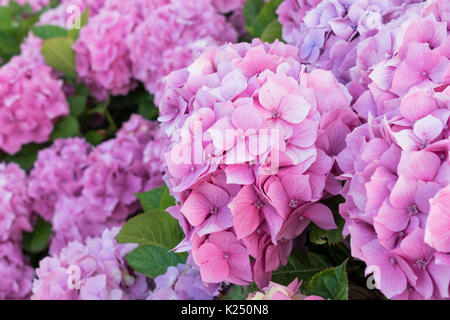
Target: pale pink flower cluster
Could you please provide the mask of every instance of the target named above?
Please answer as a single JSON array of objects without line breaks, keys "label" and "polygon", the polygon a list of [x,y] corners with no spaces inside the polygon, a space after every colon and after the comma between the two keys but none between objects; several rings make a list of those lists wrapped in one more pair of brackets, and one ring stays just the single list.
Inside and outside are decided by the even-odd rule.
[{"label": "pale pink flower cluster", "polygon": [[288,285],[289,286],[285,286],[272,282],[270,282],[269,286],[263,289],[262,292],[256,292],[249,294],[247,300],[325,300],[321,297],[317,296],[306,296],[302,294],[299,290],[302,282],[295,278],[295,280]]},{"label": "pale pink flower cluster", "polygon": [[114,238],[119,232],[119,228],[105,229],[100,237],[92,238],[87,238],[84,242],[72,241],[58,253],[41,260],[39,267],[36,271],[37,278],[33,282],[32,295],[31,299],[36,300],[111,300],[144,299],[149,287],[145,276],[131,272],[125,260],[125,255],[134,249],[138,245],[132,244],[118,244]]},{"label": "pale pink flower cluster", "polygon": [[[33,11],[36,12],[40,11],[41,10],[45,7],[50,4],[50,0],[14,0],[15,3],[16,2],[20,5],[24,5],[29,4]],[[13,0],[0,0],[0,6],[5,6],[9,5],[10,1],[13,1]]]},{"label": "pale pink flower cluster", "polygon": [[186,67],[198,56],[205,47],[218,45],[227,42],[234,42],[238,39],[236,32],[231,25],[226,22],[225,17],[217,13],[209,0],[172,0],[167,4],[163,5],[152,11],[146,18],[127,39],[130,50],[130,55],[133,65],[133,73],[134,77],[144,83],[149,93],[156,94],[155,101],[157,105],[164,89],[163,77],[167,75],[172,71]]},{"label": "pale pink flower cluster", "polygon": [[[33,209],[43,217],[53,223],[53,235],[50,251],[55,254],[70,241],[82,241],[89,236],[93,237],[98,236],[106,227],[121,226],[129,215],[134,213],[141,207],[134,194],[158,187],[162,184],[162,156],[150,155],[146,148],[164,150],[159,145],[164,144],[164,140],[157,140],[157,128],[155,123],[146,120],[135,114],[117,134],[116,138],[103,143],[95,148],[90,147],[84,140],[77,138],[56,141],[53,146],[40,152],[36,164],[29,177],[29,195],[33,202]],[[151,165],[146,161],[152,161]]]},{"label": "pale pink flower cluster", "polygon": [[158,276],[154,280],[156,286],[147,298],[147,300],[211,300],[219,294],[220,284],[209,284],[203,283],[199,270],[195,267],[187,264],[179,264],[176,266],[170,266],[165,274]]},{"label": "pale pink flower cluster", "polygon": [[28,297],[31,289],[31,283],[33,275],[33,270],[29,265],[22,253],[22,232],[32,230],[32,219],[31,205],[27,196],[26,173],[15,164],[8,164],[0,163],[0,266],[0,300],[7,299],[23,299]]},{"label": "pale pink flower cluster", "polygon": [[40,53],[36,50],[36,46],[40,46],[39,39],[32,38],[23,45],[24,52],[20,55],[13,57],[9,62],[0,68],[0,149],[10,154],[16,154],[23,145],[31,143],[42,143],[48,140],[56,122],[61,117],[69,114],[69,107],[62,89],[63,83],[53,72],[51,68],[44,63]]},{"label": "pale pink flower cluster", "polygon": [[268,44],[255,39],[252,44],[242,43],[207,49],[190,67],[175,72],[168,76],[166,90],[160,106],[160,119],[163,129],[171,136],[173,143],[170,151],[165,154],[168,171],[166,182],[181,202],[181,206],[169,208],[169,212],[178,219],[186,234],[186,239],[178,246],[178,250],[191,250],[194,262],[199,266],[203,281],[210,283],[228,282],[245,285],[255,280],[261,288],[268,286],[272,271],[286,264],[292,248],[292,240],[303,232],[311,221],[324,229],[336,228],[331,211],[325,206],[317,202],[323,197],[325,188],[335,185],[333,175],[327,180],[332,168],[334,155],[345,147],[344,134],[359,121],[349,108],[351,98],[345,88],[337,82],[331,74],[325,71],[303,72],[297,58],[297,48],[277,42]]}]

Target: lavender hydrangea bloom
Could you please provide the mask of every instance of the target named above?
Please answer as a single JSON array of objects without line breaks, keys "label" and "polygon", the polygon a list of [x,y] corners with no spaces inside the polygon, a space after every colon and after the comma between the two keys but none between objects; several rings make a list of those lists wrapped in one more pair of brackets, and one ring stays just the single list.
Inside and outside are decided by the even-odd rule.
[{"label": "lavender hydrangea bloom", "polygon": [[209,284],[203,283],[198,268],[183,264],[178,264],[176,268],[175,266],[170,266],[165,274],[159,276],[154,279],[156,286],[155,290],[148,296],[147,300],[211,300],[219,294],[220,284]]}]

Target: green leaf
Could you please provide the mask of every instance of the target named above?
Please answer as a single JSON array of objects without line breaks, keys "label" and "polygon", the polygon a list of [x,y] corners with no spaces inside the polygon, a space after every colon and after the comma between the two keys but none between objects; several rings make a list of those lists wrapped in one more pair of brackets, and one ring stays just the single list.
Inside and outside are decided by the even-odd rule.
[{"label": "green leaf", "polygon": [[129,220],[122,228],[116,238],[119,243],[137,243],[141,245],[149,245],[158,246],[168,250],[172,249],[181,242],[184,237],[184,233],[180,227],[177,220],[173,218],[167,213],[161,210],[152,210],[152,211],[139,215]]},{"label": "green leaf", "polygon": [[272,272],[272,281],[283,285],[287,285],[291,283],[295,278],[302,280],[306,283],[313,275],[331,266],[331,264],[329,263],[320,256],[314,253],[309,253],[305,256],[297,251],[295,251],[289,256],[287,265],[281,267],[276,271]]},{"label": "green leaf", "polygon": [[38,152],[45,146],[41,145],[33,144],[29,144],[24,146],[23,146],[21,150],[17,153],[14,155],[7,155],[4,159],[8,162],[13,162],[18,164],[22,169],[27,170],[32,169],[33,165],[37,158]]},{"label": "green leaf", "polygon": [[232,285],[230,289],[228,290],[226,294],[220,297],[220,300],[246,300],[249,294],[253,292],[258,291],[258,286],[257,288],[256,284],[253,284],[249,286],[244,286]]},{"label": "green leaf", "polygon": [[45,40],[57,37],[67,37],[68,33],[69,32],[65,29],[58,26],[52,25],[43,25],[39,26],[33,26],[32,31],[35,36]]},{"label": "green leaf", "polygon": [[158,246],[148,245],[142,245],[137,248],[126,255],[127,262],[134,270],[149,277],[154,278],[166,272],[169,266],[175,266],[179,263],[185,263],[186,259],[184,256],[171,252],[164,248]]},{"label": "green leaf", "polygon": [[70,108],[70,114],[75,117],[79,116],[83,113],[86,108],[87,104],[87,99],[89,95],[89,92],[87,88],[83,85],[77,84],[76,87],[76,93],[71,96],[67,98]]},{"label": "green leaf", "polygon": [[273,20],[264,30],[261,36],[261,40],[267,42],[271,43],[275,41],[276,39],[281,40],[282,40],[282,27],[278,20]]},{"label": "green leaf", "polygon": [[61,72],[68,77],[72,78],[76,78],[77,76],[75,69],[75,55],[72,47],[74,40],[70,38],[66,37],[57,37],[49,39],[43,41],[41,49],[41,52],[44,57],[47,64],[53,68]]},{"label": "green leaf", "polygon": [[244,8],[243,10],[246,22],[246,28],[250,35],[254,34],[253,25],[254,23],[258,16],[258,15],[265,3],[264,0],[247,0],[245,3]]},{"label": "green leaf", "polygon": [[246,28],[252,38],[261,38],[264,31],[274,20],[277,20],[277,16],[276,11],[282,0],[272,0],[265,2],[262,0],[248,0],[244,7],[244,14],[246,18]]},{"label": "green leaf", "polygon": [[315,295],[320,296],[326,299],[339,300],[348,300],[348,291],[349,291],[347,275],[346,270],[346,266],[348,259],[344,263],[337,267],[333,268],[327,269],[315,275],[310,281],[308,285],[307,292],[308,295]]},{"label": "green leaf", "polygon": [[338,243],[343,240],[342,232],[345,221],[338,215],[334,215],[335,221],[338,228],[331,230],[323,230],[313,223],[311,223],[309,231],[309,237],[310,241],[316,244],[321,245],[326,244],[330,245],[334,245]]},{"label": "green leaf", "polygon": [[88,6],[82,13],[80,19],[80,28],[73,28],[68,31],[68,37],[73,39],[76,40],[78,39],[81,28],[82,28],[87,25],[89,17],[90,9]]},{"label": "green leaf", "polygon": [[85,138],[88,142],[94,146],[96,146],[100,144],[103,140],[103,136],[97,132],[91,130],[86,133]]},{"label": "green leaf", "polygon": [[145,192],[137,194],[136,195],[141,202],[143,208],[146,212],[151,210],[158,209],[165,210],[169,207],[175,205],[175,201],[168,191],[167,185],[162,187],[158,188]]},{"label": "green leaf", "polygon": [[138,113],[140,114],[147,119],[154,120],[156,120],[158,116],[158,109],[154,106],[153,96],[149,95],[150,94],[145,94],[138,98],[138,105],[139,103]]},{"label": "green leaf", "polygon": [[80,126],[78,120],[78,119],[73,116],[66,116],[68,117],[61,118],[55,126],[54,130],[51,135],[51,140],[62,139],[77,136],[80,132]]},{"label": "green leaf", "polygon": [[23,246],[25,250],[31,253],[38,253],[46,249],[49,242],[49,239],[52,231],[51,224],[39,217],[33,231],[28,233],[23,233]]}]

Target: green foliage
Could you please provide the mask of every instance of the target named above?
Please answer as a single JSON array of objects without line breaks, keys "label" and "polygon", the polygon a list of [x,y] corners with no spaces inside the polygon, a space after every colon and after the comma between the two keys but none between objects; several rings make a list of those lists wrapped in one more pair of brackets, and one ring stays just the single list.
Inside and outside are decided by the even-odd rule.
[{"label": "green foliage", "polygon": [[347,276],[346,269],[347,259],[344,263],[337,267],[333,268],[327,269],[315,275],[309,282],[307,289],[307,294],[320,296],[326,299],[339,300],[348,300],[348,293],[349,289]]},{"label": "green foliage", "polygon": [[35,36],[45,40],[57,37],[67,37],[68,33],[69,32],[65,29],[58,26],[50,25],[43,25],[39,26],[33,26],[32,31]]},{"label": "green foliage", "polygon": [[61,72],[67,77],[74,79],[76,79],[77,75],[75,69],[75,54],[71,46],[74,44],[74,39],[67,37],[53,37],[42,42],[41,52],[45,60],[46,64],[57,70]]},{"label": "green foliage", "polygon": [[20,45],[33,25],[38,21],[40,13],[33,13],[29,4],[21,6],[15,2],[10,2],[9,6],[0,6],[0,65],[9,61],[11,57],[20,53]]},{"label": "green foliage", "polygon": [[261,36],[261,40],[267,42],[271,43],[275,41],[277,39],[281,40],[282,38],[282,27],[278,20],[273,20],[264,30]]},{"label": "green foliage", "polygon": [[220,297],[220,300],[246,300],[249,294],[253,292],[260,291],[254,282],[252,285],[248,286],[242,286],[234,285],[228,286],[230,287],[226,289],[226,293]]},{"label": "green foliage", "polygon": [[278,23],[276,11],[282,0],[271,0],[267,2],[263,0],[247,0],[244,6],[244,14],[246,22],[245,26],[251,38],[261,38],[263,41],[272,42],[276,39],[281,40],[281,25]]},{"label": "green foliage", "polygon": [[71,96],[67,98],[70,108],[70,114],[75,117],[77,117],[81,115],[85,110],[87,106],[87,100],[89,96],[89,92],[85,85],[81,84],[77,84],[75,87],[76,89],[75,93]]},{"label": "green foliage", "polygon": [[47,145],[29,144],[24,146],[23,146],[21,150],[17,153],[14,155],[9,155],[5,156],[6,163],[7,162],[13,162],[19,165],[22,169],[27,170],[31,169],[35,161],[36,161],[38,152],[46,146]]},{"label": "green foliage", "polygon": [[158,209],[165,210],[169,207],[175,205],[175,201],[171,195],[170,196],[169,190],[166,185],[162,187],[158,188],[145,192],[137,194],[136,195],[141,202],[143,208],[146,212],[151,210]]},{"label": "green foliage", "polygon": [[136,243],[142,245],[149,245],[158,246],[170,250],[176,246],[184,237],[184,235],[176,220],[167,213],[161,210],[153,210],[137,216],[129,220],[122,228],[116,238],[119,243]]},{"label": "green foliage", "polygon": [[186,258],[179,254],[172,252],[168,252],[167,249],[163,248],[159,246],[149,245],[142,245],[137,248],[131,252],[126,255],[126,259],[129,264],[135,271],[153,278],[165,273],[169,266],[175,266],[179,263],[186,263]]},{"label": "green foliage", "polygon": [[312,253],[308,253],[306,256],[294,250],[289,257],[287,265],[281,267],[276,271],[272,272],[272,281],[283,285],[287,285],[291,283],[295,278],[302,280],[306,283],[310,279],[314,276],[313,275],[327,268],[332,266],[331,264],[319,255]]},{"label": "green foliage", "polygon": [[75,117],[70,115],[68,116],[60,119],[56,125],[51,135],[51,140],[61,139],[78,136],[80,132],[80,127],[78,119]]},{"label": "green foliage", "polygon": [[23,234],[23,248],[27,251],[34,254],[41,252],[47,248],[52,230],[51,224],[39,217],[33,231]]}]

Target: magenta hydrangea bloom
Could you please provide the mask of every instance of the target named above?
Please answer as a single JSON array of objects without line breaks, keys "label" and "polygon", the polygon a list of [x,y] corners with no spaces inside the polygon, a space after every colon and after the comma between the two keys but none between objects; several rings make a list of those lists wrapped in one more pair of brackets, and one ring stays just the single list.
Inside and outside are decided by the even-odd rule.
[{"label": "magenta hydrangea bloom", "polygon": [[34,273],[33,269],[23,255],[21,249],[21,245],[10,241],[8,242],[0,242],[0,300],[5,300],[28,299],[30,295],[32,287],[32,282]]},{"label": "magenta hydrangea bloom", "polygon": [[164,87],[163,77],[175,70],[187,67],[202,51],[206,47],[229,42],[236,42],[237,34],[231,25],[227,23],[224,17],[215,11],[209,0],[171,0],[168,4],[162,5],[150,13],[146,18],[127,39],[130,50],[130,55],[133,65],[133,74],[135,78],[143,82],[149,92],[156,95],[155,101],[158,105]]},{"label": "magenta hydrangea bloom", "polygon": [[66,196],[70,198],[79,196],[83,188],[83,184],[82,179],[84,172],[88,165],[88,155],[92,152],[92,147],[84,140],[80,138],[57,139],[52,146],[39,152],[37,161],[36,161],[28,179],[28,193],[33,202],[33,210],[38,213],[45,219],[51,221],[54,213],[55,205],[58,201],[60,197]]},{"label": "magenta hydrangea bloom", "polygon": [[[338,155],[338,164],[344,173],[342,177],[348,180],[344,188],[345,203],[341,205],[340,212],[347,221],[343,233],[351,235],[352,255],[366,262],[367,266],[366,273],[373,273],[380,290],[389,298],[398,299],[449,299],[450,261],[441,250],[448,245],[449,239],[445,232],[445,216],[439,199],[445,196],[445,189],[450,183],[449,141],[448,122],[450,113],[448,109],[449,88],[442,92],[426,91],[418,89],[413,90],[400,102],[399,115],[390,120],[369,118],[369,123],[359,127],[347,136],[347,147]],[[441,217],[437,225],[436,214]]]},{"label": "magenta hydrangea bloom", "polygon": [[34,169],[30,172],[28,194],[32,201],[33,209],[53,225],[53,232],[50,253],[56,253],[73,240],[82,241],[87,237],[97,237],[107,227],[121,226],[130,214],[135,213],[141,206],[134,194],[162,186],[163,164],[162,154],[156,152],[164,150],[167,140],[157,138],[161,135],[156,124],[138,115],[133,115],[117,133],[117,137],[94,148],[82,139],[74,138],[56,141],[50,148],[40,151]]},{"label": "magenta hydrangea bloom", "polygon": [[54,75],[51,68],[37,60],[33,54],[25,54],[14,57],[6,64],[0,68],[0,149],[10,154],[17,153],[25,143],[42,143],[48,140],[58,118],[69,113],[69,107],[62,89],[63,82]]},{"label": "magenta hydrangea bloom", "polygon": [[136,82],[132,78],[132,62],[130,59],[128,46],[124,40],[134,29],[139,21],[135,21],[135,16],[131,13],[126,13],[113,9],[109,10],[105,7],[100,13],[90,19],[87,25],[82,28],[79,38],[73,47],[76,55],[76,69],[79,79],[86,83],[94,96],[100,100],[105,100],[110,95],[125,95],[136,86]]},{"label": "magenta hydrangea bloom", "polygon": [[173,139],[170,151],[165,154],[168,171],[165,181],[181,203],[181,207],[173,207],[168,211],[179,220],[187,238],[178,246],[178,250],[190,250],[204,281],[212,283],[229,282],[244,285],[254,280],[262,288],[268,286],[272,271],[285,264],[292,249],[292,239],[302,233],[311,221],[325,229],[337,228],[331,212],[326,206],[316,203],[327,193],[339,193],[334,176],[341,173],[333,169],[333,159],[345,146],[345,135],[360,122],[350,108],[351,97],[345,88],[327,71],[304,72],[297,58],[297,48],[277,42],[268,44],[255,39],[252,44],[242,43],[207,49],[192,65],[168,75],[166,89],[160,105],[160,119],[162,128]]},{"label": "magenta hydrangea bloom", "polygon": [[211,300],[219,294],[220,284],[211,284],[203,283],[198,269],[192,266],[183,264],[179,264],[176,266],[170,266],[165,274],[159,276],[154,279],[156,287],[147,298],[147,300]]},{"label": "magenta hydrangea bloom", "polygon": [[144,299],[148,286],[145,276],[131,272],[125,261],[125,255],[134,249],[138,245],[132,244],[118,244],[114,238],[119,232],[119,228],[105,229],[100,237],[87,239],[83,242],[74,241],[70,243],[57,254],[47,257],[40,261],[39,267],[36,271],[37,278],[34,280],[31,299],[36,300],[111,300]]},{"label": "magenta hydrangea bloom", "polygon": [[0,238],[0,242],[7,241],[21,241],[23,231],[32,231],[31,219],[32,214],[30,201],[27,195],[27,191],[26,174],[19,166],[14,163],[8,164],[0,163]]},{"label": "magenta hydrangea bloom", "polygon": [[247,300],[325,300],[321,297],[317,296],[306,296],[302,294],[299,290],[302,283],[295,279],[295,280],[288,285],[289,286],[285,286],[272,282],[271,281],[268,287],[264,288],[262,292],[256,292],[249,294]]}]

